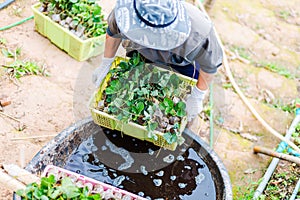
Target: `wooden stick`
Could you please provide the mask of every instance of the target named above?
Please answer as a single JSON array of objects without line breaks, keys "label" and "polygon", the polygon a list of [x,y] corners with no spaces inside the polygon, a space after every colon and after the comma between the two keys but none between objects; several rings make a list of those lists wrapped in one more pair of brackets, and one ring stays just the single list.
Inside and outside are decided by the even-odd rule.
[{"label": "wooden stick", "polygon": [[21,137],[12,138],[9,140],[21,140],[34,139],[43,138],[50,137],[54,137],[58,135],[56,134],[52,134],[50,135],[39,135],[35,136]]},{"label": "wooden stick", "polygon": [[255,154],[256,153],[260,153],[274,157],[275,157],[292,162],[298,165],[300,165],[300,158],[286,154],[277,152],[267,148],[258,146],[254,146],[253,150]]},{"label": "wooden stick", "polygon": [[3,107],[7,106],[11,104],[11,101],[10,101],[6,99],[3,100],[2,98],[0,101],[0,106]]},{"label": "wooden stick", "polygon": [[15,179],[6,173],[2,171],[4,170],[0,170],[0,184],[4,186],[6,188],[11,191],[16,191],[20,189],[24,189],[26,188],[25,184],[24,184],[19,181]]},{"label": "wooden stick", "polygon": [[22,122],[20,120],[13,117],[9,115],[4,113],[4,112],[1,111],[0,114],[1,116],[9,118],[20,123]]},{"label": "wooden stick", "polygon": [[19,165],[9,164],[3,164],[3,167],[6,173],[12,177],[13,177],[19,181],[27,185],[28,184],[35,182],[39,182],[40,178],[37,176],[18,166]]}]

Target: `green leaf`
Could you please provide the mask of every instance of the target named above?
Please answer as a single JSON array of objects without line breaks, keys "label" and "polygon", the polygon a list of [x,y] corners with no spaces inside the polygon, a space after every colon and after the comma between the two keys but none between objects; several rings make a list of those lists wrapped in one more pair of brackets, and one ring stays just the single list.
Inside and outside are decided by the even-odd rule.
[{"label": "green leaf", "polygon": [[137,87],[136,92],[138,96],[143,96],[144,94],[144,93],[140,88],[139,90]]},{"label": "green leaf", "polygon": [[101,13],[101,7],[97,6],[95,6],[93,12],[93,14],[94,16],[102,14]]},{"label": "green leaf", "polygon": [[57,189],[51,188],[53,190],[49,190],[49,192],[48,196],[52,199],[58,199],[56,198],[62,194],[62,193],[63,192]]},{"label": "green leaf", "polygon": [[47,189],[53,186],[54,183],[56,182],[55,177],[55,176],[51,174],[49,177],[42,177],[41,180],[41,188],[43,189]]},{"label": "green leaf", "polygon": [[40,190],[37,188],[36,187],[33,193],[33,196],[37,199],[39,199],[42,198],[40,197],[44,195],[43,194],[42,190]]},{"label": "green leaf", "polygon": [[175,123],[173,127],[175,129],[179,129],[180,125],[177,123]]},{"label": "green leaf", "polygon": [[7,41],[5,38],[0,38],[0,46],[1,44],[6,45]]},{"label": "green leaf", "polygon": [[118,92],[118,91],[121,87],[120,81],[118,80],[114,80],[110,82],[110,86],[108,86],[105,90],[106,94],[113,94]]},{"label": "green leaf", "polygon": [[62,191],[66,196],[66,197],[70,199],[73,198],[80,196],[80,193],[78,187],[77,188],[69,177],[64,177],[61,182],[62,183],[60,187],[59,186],[60,191]]},{"label": "green leaf", "polygon": [[151,115],[146,111],[144,109],[144,113],[143,111],[145,117],[142,119],[145,120],[147,121],[151,119]]},{"label": "green leaf", "polygon": [[123,99],[119,98],[115,98],[112,103],[113,103],[113,106],[114,104],[117,108],[121,108],[123,105]]},{"label": "green leaf", "polygon": [[182,101],[178,102],[175,106],[176,114],[178,117],[182,117],[186,115],[186,110],[185,112],[186,106],[187,105],[183,102]]},{"label": "green leaf", "polygon": [[156,105],[154,104],[155,105],[150,105],[147,110],[151,116],[153,115],[156,109],[158,109]]},{"label": "green leaf", "polygon": [[20,56],[21,54],[21,48],[19,47],[15,50],[16,56]]},{"label": "green leaf", "polygon": [[130,59],[129,63],[133,65],[133,66],[137,66],[138,65],[140,61],[140,57],[138,53],[134,53],[132,58]]},{"label": "green leaf", "polygon": [[149,123],[147,126],[147,130],[150,132],[153,131],[158,127],[158,123],[156,122],[151,122],[153,123]]},{"label": "green leaf", "polygon": [[80,197],[88,197],[89,191],[88,187],[87,186],[83,188],[81,193]]},{"label": "green leaf", "polygon": [[155,91],[151,91],[151,96],[158,96],[158,90],[153,90]]},{"label": "green leaf", "polygon": [[109,113],[117,113],[117,112],[119,109],[115,106],[109,105],[108,109],[109,111]]},{"label": "green leaf", "polygon": [[162,75],[158,83],[161,87],[166,87],[168,83],[169,80],[168,79],[164,73],[163,77]]},{"label": "green leaf", "polygon": [[40,199],[43,200],[49,200],[49,198],[47,196],[43,195],[42,195]]},{"label": "green leaf", "polygon": [[93,200],[101,200],[102,199],[100,194],[95,194],[88,197],[90,198],[88,199]]},{"label": "green leaf", "polygon": [[20,189],[16,191],[16,194],[22,197],[24,194],[25,196],[25,190],[21,189]]},{"label": "green leaf", "polygon": [[2,54],[7,58],[14,58],[15,56],[13,52],[8,49],[2,49]]},{"label": "green leaf", "polygon": [[126,63],[128,62],[122,61],[119,63],[119,65],[121,68],[122,69],[127,71],[129,68],[128,64]]},{"label": "green leaf", "polygon": [[36,184],[38,183],[32,183],[28,185],[27,185],[25,189],[25,194],[33,192],[38,185]]},{"label": "green leaf", "polygon": [[178,76],[176,74],[172,74],[170,77],[169,81],[174,88],[180,87],[179,86],[179,84],[180,80]]},{"label": "green leaf", "polygon": [[173,134],[169,132],[168,132],[163,135],[163,136],[165,140],[166,140],[168,144],[172,144],[177,141],[177,135],[175,134]]},{"label": "green leaf", "polygon": [[120,113],[121,114],[117,115],[116,119],[121,121],[123,119],[123,115]]},{"label": "green leaf", "polygon": [[169,109],[173,109],[174,105],[174,103],[171,99],[167,98],[164,98],[163,103],[165,107],[165,108],[171,110]]},{"label": "green leaf", "polygon": [[137,110],[137,114],[139,114],[143,111],[145,107],[143,102],[138,102],[137,107],[136,105]]},{"label": "green leaf", "polygon": [[148,138],[150,138],[156,141],[158,140],[158,137],[153,131],[149,131],[148,134]]},{"label": "green leaf", "polygon": [[142,88],[141,91],[143,94],[144,95],[149,95],[150,91],[146,88]]}]

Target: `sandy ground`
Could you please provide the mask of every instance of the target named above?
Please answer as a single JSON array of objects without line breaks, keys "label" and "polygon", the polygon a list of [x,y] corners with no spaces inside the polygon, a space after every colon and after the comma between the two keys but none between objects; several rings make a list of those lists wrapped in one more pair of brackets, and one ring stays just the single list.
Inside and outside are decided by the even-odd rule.
[{"label": "sandy ground", "polygon": [[[0,97],[7,98],[11,101],[11,105],[4,107],[3,113],[16,118],[19,122],[0,115],[0,153],[0,163],[13,163],[24,167],[41,148],[56,135],[73,123],[90,115],[87,105],[90,97],[95,89],[91,82],[92,71],[98,66],[101,60],[101,55],[82,62],[78,62],[54,45],[47,39],[35,31],[33,19],[23,24],[4,31],[0,31],[0,39],[4,38],[8,47],[12,48],[21,47],[22,58],[31,60],[45,66],[50,73],[50,77],[30,76],[21,78],[16,86],[5,74],[0,67]],[[287,1],[273,1],[263,0],[245,1],[224,0],[216,2],[213,8],[209,13],[226,48],[232,52],[247,53],[247,58],[251,63],[246,63],[229,55],[228,56],[231,69],[238,84],[248,99],[270,125],[281,133],[285,133],[293,117],[293,113],[288,113],[263,103],[267,100],[271,105],[290,104],[299,96],[300,38],[300,8],[297,0]],[[221,68],[216,78],[214,86],[215,123],[214,132],[214,149],[223,161],[230,175],[236,199],[240,195],[239,188],[243,188],[253,181],[258,181],[267,165],[269,158],[265,156],[252,154],[253,145],[263,145],[273,149],[279,141],[264,129],[247,108],[232,88],[225,89],[223,85],[228,83],[225,70]],[[0,11],[0,28],[33,15],[30,7],[37,1],[29,0],[17,0],[12,4]],[[256,65],[263,62],[269,62],[284,67],[299,78],[290,79]],[[194,131],[207,141],[209,130],[208,124],[197,121],[194,125]],[[0,199],[6,200],[11,198],[11,193],[1,186]],[[103,8],[107,13],[115,2],[103,1]],[[0,63],[4,64],[11,61],[0,55]],[[43,136],[37,139],[23,139],[30,136]],[[19,130],[26,125],[25,130]]]}]

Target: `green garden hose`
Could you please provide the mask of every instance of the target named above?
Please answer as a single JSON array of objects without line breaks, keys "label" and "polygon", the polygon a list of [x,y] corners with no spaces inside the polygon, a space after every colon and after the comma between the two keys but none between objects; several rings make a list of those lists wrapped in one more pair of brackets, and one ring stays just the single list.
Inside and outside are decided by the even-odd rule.
[{"label": "green garden hose", "polygon": [[34,18],[33,14],[32,16],[31,16],[20,21],[6,26],[0,28],[0,31],[3,31],[13,27],[21,24]]}]

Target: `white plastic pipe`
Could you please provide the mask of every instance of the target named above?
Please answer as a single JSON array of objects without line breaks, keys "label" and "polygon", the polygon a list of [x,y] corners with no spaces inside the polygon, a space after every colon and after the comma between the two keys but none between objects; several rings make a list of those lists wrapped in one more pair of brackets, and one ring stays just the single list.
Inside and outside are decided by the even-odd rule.
[{"label": "white plastic pipe", "polygon": [[296,186],[292,194],[292,195],[289,200],[295,200],[296,197],[299,191],[300,187],[300,179],[299,179],[297,184],[296,185]]},{"label": "white plastic pipe", "polygon": [[[281,134],[275,130],[262,118],[242,92],[236,82],[231,72],[228,62],[227,57],[225,52],[224,47],[220,38],[217,32],[214,27],[214,29],[216,36],[217,39],[222,49],[223,55],[223,65],[225,68],[227,76],[229,79],[233,87],[242,100],[244,102],[251,112],[260,123],[272,134],[276,137],[285,142],[292,148],[300,154],[300,148],[292,142],[288,140]],[[209,20],[209,16],[205,10],[205,9],[201,3],[199,2],[198,1],[198,5],[203,12],[207,17]]]},{"label": "white plastic pipe", "polygon": [[[254,193],[253,198],[254,200],[258,198],[261,195],[269,181],[274,171],[275,170],[280,159],[278,158],[273,158],[268,168],[263,177],[261,182],[258,187]],[[300,121],[300,114],[298,114],[294,119],[292,122],[292,123],[286,134],[285,139],[289,140],[290,139],[293,132],[294,132],[297,125]]]}]

